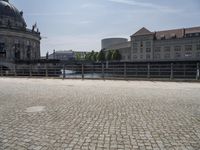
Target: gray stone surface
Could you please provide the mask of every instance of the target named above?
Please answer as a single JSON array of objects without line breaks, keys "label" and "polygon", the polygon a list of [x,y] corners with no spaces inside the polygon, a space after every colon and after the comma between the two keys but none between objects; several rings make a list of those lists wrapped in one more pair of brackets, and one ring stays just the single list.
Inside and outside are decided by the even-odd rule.
[{"label": "gray stone surface", "polygon": [[[121,81],[94,81],[66,80],[18,79],[0,78],[0,150],[26,150],[57,150],[61,149],[72,150],[80,149],[85,150],[104,150],[108,149],[113,150],[131,150],[135,149],[148,150],[200,150],[200,83],[180,83],[158,82],[143,82],[135,81],[131,82]],[[37,108],[43,108],[41,112]],[[37,111],[26,111],[31,109]]]}]

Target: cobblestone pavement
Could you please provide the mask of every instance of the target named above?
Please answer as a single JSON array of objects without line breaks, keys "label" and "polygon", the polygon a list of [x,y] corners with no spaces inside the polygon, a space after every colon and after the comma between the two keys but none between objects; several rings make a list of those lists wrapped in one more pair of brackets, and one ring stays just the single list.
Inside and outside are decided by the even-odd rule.
[{"label": "cobblestone pavement", "polygon": [[132,150],[136,149],[147,150],[200,150],[200,83],[187,83],[153,82],[133,81],[129,82],[125,81],[90,81],[72,80],[30,79],[18,79],[0,78],[0,150],[8,149],[17,150],[21,150],[25,149],[32,150],[64,150],[78,149],[87,150],[101,150],[106,149],[115,150],[119,149],[124,150]]}]

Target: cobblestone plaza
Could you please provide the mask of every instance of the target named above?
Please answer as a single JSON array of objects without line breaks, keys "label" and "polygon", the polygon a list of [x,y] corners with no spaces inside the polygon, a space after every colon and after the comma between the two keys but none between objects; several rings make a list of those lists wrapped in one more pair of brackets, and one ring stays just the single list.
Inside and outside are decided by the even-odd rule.
[{"label": "cobblestone plaza", "polygon": [[69,150],[73,149],[92,150],[101,150],[105,149],[109,150],[132,150],[136,149],[147,150],[200,150],[200,83],[169,82],[127,81],[120,81],[64,80],[42,79],[26,79],[0,78],[0,150],[24,150],[28,149],[33,150]]}]

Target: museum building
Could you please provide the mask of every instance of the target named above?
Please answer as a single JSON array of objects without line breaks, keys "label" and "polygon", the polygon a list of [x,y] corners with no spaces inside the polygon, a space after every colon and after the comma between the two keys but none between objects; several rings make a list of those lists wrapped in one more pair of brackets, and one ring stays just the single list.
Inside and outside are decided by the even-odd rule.
[{"label": "museum building", "polygon": [[143,27],[138,31],[131,36],[131,40],[129,41],[119,41],[112,42],[116,39],[115,38],[107,39],[105,45],[105,40],[106,39],[102,40],[102,47],[105,51],[114,50],[119,50],[119,51],[122,56],[122,61],[141,62],[152,61],[196,61],[200,60],[200,27],[185,28],[179,29],[168,30],[152,32],[147,29]]},{"label": "museum building", "polygon": [[7,0],[0,0],[0,61],[13,62],[17,60],[23,60],[27,61],[32,60],[36,60],[40,59],[40,39],[41,41],[40,33],[36,25],[33,25],[32,29],[28,29],[25,21],[23,17],[23,13],[24,12],[20,11]]}]

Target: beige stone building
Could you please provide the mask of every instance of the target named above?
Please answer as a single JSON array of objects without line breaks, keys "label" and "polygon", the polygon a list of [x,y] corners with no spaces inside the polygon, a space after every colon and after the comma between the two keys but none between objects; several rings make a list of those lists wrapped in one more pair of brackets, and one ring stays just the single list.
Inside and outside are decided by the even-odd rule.
[{"label": "beige stone building", "polygon": [[16,60],[35,60],[40,59],[40,41],[41,39],[39,30],[35,27],[37,26],[35,24],[30,31],[27,27],[26,23],[23,17],[23,13],[21,10],[21,12],[16,8],[7,0],[0,0],[0,61],[12,62]]},{"label": "beige stone building", "polygon": [[193,28],[188,28],[169,30],[164,31],[152,32],[145,28],[141,29],[131,36],[131,40],[121,43],[110,45],[109,47],[105,48],[105,51],[112,50],[119,50],[121,55],[122,55],[122,61],[134,61],[138,62],[144,61],[142,62],[149,61],[185,61],[189,60],[193,61],[200,60],[200,27],[191,27]]}]

